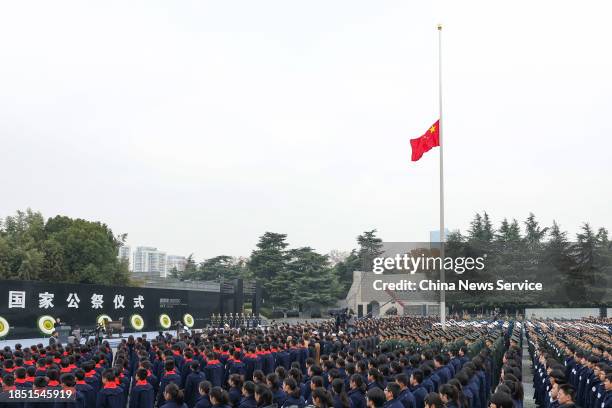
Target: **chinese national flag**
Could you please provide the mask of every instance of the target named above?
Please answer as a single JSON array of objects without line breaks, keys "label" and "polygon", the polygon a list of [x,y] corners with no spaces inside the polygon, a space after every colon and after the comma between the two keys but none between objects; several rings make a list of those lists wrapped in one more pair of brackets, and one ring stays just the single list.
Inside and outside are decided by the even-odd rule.
[{"label": "chinese national flag", "polygon": [[418,161],[423,155],[425,153],[432,149],[432,148],[440,145],[439,138],[439,119],[420,137],[415,139],[411,139],[410,142],[412,150],[412,161]]}]

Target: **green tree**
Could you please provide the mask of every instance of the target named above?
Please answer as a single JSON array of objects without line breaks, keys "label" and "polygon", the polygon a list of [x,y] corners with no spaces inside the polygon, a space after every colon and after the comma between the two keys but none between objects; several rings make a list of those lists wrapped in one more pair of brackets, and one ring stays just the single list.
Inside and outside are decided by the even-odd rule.
[{"label": "green tree", "polygon": [[372,269],[374,259],[384,253],[383,249],[382,239],[376,236],[377,230],[373,229],[374,230],[366,231],[357,237],[357,241],[359,248],[357,253],[360,259],[362,271],[371,271]]},{"label": "green tree", "polygon": [[334,270],[330,267],[328,257],[315,252],[311,247],[304,247],[289,251],[289,260],[287,269],[292,280],[296,282],[297,293],[293,296],[300,308],[317,305],[327,306],[332,304],[337,298],[339,286]]},{"label": "green tree", "polygon": [[607,291],[607,276],[609,275],[611,266],[609,249],[606,246],[606,242],[601,240],[606,234],[596,234],[588,223],[584,223],[581,228],[581,232],[577,233],[577,241],[572,247],[572,254],[575,264],[570,270],[568,281],[570,292],[570,299],[580,304],[589,303],[592,305],[602,305]]},{"label": "green tree", "polygon": [[52,238],[44,241],[43,244],[43,248],[44,258],[41,279],[56,282],[63,282],[71,280],[66,274],[64,267],[64,260],[63,249],[60,243]]},{"label": "green tree", "polygon": [[287,308],[293,308],[302,310],[316,306],[326,306],[332,304],[337,298],[339,287],[337,277],[329,263],[328,257],[316,252],[309,247],[287,250],[287,263],[285,268],[274,278],[270,281],[268,287],[270,291],[270,301],[276,306]]},{"label": "green tree", "polygon": [[248,279],[250,276],[247,269],[245,260],[226,255],[221,255],[206,260],[200,264],[199,273],[204,280],[213,280],[221,278],[227,281],[235,279]]},{"label": "green tree", "polygon": [[8,216],[0,224],[0,278],[7,279],[42,280],[57,282],[92,283],[120,285],[129,283],[128,264],[117,259],[118,247],[125,241],[125,233],[115,237],[110,229],[104,224],[61,216],[57,216],[45,221],[41,213],[28,209],[24,211],[17,211],[15,215]]},{"label": "green tree", "polygon": [[43,266],[44,257],[42,253],[36,249],[29,249],[24,251],[19,251],[21,258],[19,267],[17,271],[17,278],[23,280],[34,280],[38,279]]},{"label": "green tree", "polygon": [[283,290],[272,283],[278,276],[286,272],[286,264],[288,259],[288,255],[286,249],[288,245],[286,241],[286,234],[282,234],[270,232],[266,232],[261,236],[257,245],[257,249],[252,252],[248,265],[250,271],[254,277],[262,282],[264,301],[269,300],[274,298],[278,299],[280,295],[279,292]]},{"label": "green tree", "polygon": [[566,299],[571,292],[571,271],[575,267],[573,259],[570,252],[570,244],[567,238],[567,232],[562,230],[555,220],[549,231],[549,240],[543,244],[543,252],[541,272],[538,276],[543,285],[545,291],[544,298],[547,299],[549,304],[554,305],[557,299]]},{"label": "green tree", "polygon": [[539,224],[535,219],[535,215],[532,213],[530,213],[527,219],[524,223],[526,229],[524,238],[528,247],[532,249],[538,248],[541,244],[548,231],[548,227],[541,228]]},{"label": "green tree", "polygon": [[87,264],[79,274],[79,283],[86,283],[93,284],[97,283],[98,277],[100,275],[99,268],[92,264]]},{"label": "green tree", "polygon": [[187,279],[183,273],[177,270],[179,269],[175,266],[173,266],[170,270],[168,274],[169,277],[175,279],[181,280],[185,280]]},{"label": "green tree", "polygon": [[193,257],[193,254],[191,254],[187,257],[186,261],[185,266],[183,273],[184,276],[192,276],[196,274],[198,269],[197,265]]},{"label": "green tree", "polygon": [[492,223],[489,216],[487,212],[485,210],[483,218],[483,223],[482,240],[486,242],[490,242],[492,241],[495,234],[495,231],[492,225]]},{"label": "green tree", "polygon": [[2,230],[0,225],[0,279],[8,279],[11,277],[10,260],[11,250],[8,242],[6,238],[2,234]]},{"label": "green tree", "polygon": [[495,240],[498,242],[516,242],[520,241],[521,237],[520,232],[520,228],[516,219],[514,219],[510,224],[507,219],[508,218],[504,218],[498,230],[495,235]]},{"label": "green tree", "polygon": [[196,267],[186,268],[185,272],[180,275],[182,279],[209,281],[223,279],[227,281],[240,278],[247,279],[251,277],[247,268],[245,259],[225,255],[220,255],[203,261]]},{"label": "green tree", "polygon": [[[112,284],[117,285],[129,283],[129,273],[125,264],[118,259],[118,249],[121,244],[106,225],[98,222],[92,222],[80,219],[76,219],[69,222],[62,218],[59,223],[64,227],[50,234],[49,238],[56,240],[63,247],[64,268],[72,281],[103,284]],[[97,275],[91,276],[95,268]],[[48,221],[54,225],[55,219]]]},{"label": "green tree", "polygon": [[492,226],[490,218],[486,211],[483,216],[476,212],[474,219],[470,224],[470,228],[468,231],[468,241],[480,242],[484,244],[491,242],[495,236],[495,232]]}]

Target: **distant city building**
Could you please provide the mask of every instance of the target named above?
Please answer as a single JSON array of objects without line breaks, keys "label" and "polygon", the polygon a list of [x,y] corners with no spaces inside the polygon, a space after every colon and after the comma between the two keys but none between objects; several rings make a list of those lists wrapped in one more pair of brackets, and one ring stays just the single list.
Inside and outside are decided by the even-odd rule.
[{"label": "distant city building", "polygon": [[120,247],[119,248],[119,252],[118,257],[121,259],[125,259],[129,260],[130,259],[131,251],[131,247],[129,246],[124,245]]},{"label": "distant city building", "polygon": [[118,257],[121,260],[126,260],[131,270],[131,247],[126,245],[124,245],[120,247],[119,246]]},{"label": "distant city building", "polygon": [[167,260],[167,256],[165,252],[160,251],[154,247],[136,247],[133,258],[133,272],[138,273],[147,274],[162,277],[167,277],[167,270],[166,266]]},{"label": "distant city building", "polygon": [[186,264],[187,262],[187,258],[183,256],[173,255],[169,255],[167,256],[166,267],[166,273],[169,274],[175,267],[177,271],[181,272],[185,271]]},{"label": "distant city building", "polygon": [[[440,230],[436,230],[434,231],[430,231],[430,242],[440,242]],[[445,230],[445,240],[446,242],[450,233],[450,232],[446,227]]]}]

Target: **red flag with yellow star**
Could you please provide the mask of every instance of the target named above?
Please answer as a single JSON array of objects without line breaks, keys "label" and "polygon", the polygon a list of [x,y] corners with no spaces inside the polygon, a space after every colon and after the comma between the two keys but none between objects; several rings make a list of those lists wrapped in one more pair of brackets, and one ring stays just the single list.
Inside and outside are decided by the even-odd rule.
[{"label": "red flag with yellow star", "polygon": [[418,161],[423,155],[434,147],[440,146],[439,139],[439,119],[420,137],[415,139],[411,139],[410,142],[412,150],[412,161]]}]

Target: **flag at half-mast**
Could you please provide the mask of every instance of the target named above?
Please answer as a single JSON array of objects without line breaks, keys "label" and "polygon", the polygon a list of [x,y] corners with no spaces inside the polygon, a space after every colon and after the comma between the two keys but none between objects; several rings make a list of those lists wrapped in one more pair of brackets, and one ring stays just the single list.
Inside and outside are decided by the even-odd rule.
[{"label": "flag at half-mast", "polygon": [[412,154],[411,161],[418,161],[423,155],[434,147],[440,146],[439,137],[439,119],[421,136],[417,138],[410,140],[412,150]]}]

